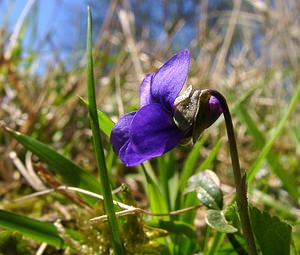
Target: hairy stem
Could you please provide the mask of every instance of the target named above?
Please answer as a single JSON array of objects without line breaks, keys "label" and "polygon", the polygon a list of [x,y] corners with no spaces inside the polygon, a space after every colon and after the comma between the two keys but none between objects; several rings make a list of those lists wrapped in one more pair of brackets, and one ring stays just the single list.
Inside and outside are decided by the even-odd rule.
[{"label": "hairy stem", "polygon": [[234,131],[231,116],[226,100],[222,94],[217,91],[209,89],[210,94],[218,99],[220,103],[223,113],[225,121],[226,126],[229,145],[232,164],[236,189],[236,197],[238,210],[240,217],[242,229],[246,240],[248,251],[250,255],[257,255],[257,252],[255,244],[254,237],[249,216],[249,210],[247,196],[246,178],[246,174],[241,172],[238,153]]}]

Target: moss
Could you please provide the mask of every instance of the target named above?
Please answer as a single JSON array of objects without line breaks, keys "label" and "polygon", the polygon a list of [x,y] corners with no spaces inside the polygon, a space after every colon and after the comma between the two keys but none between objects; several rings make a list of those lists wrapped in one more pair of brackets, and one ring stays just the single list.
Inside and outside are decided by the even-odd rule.
[{"label": "moss", "polygon": [[29,246],[27,241],[23,239],[22,235],[18,233],[9,231],[4,231],[0,233],[0,255],[28,255],[32,254],[32,253],[28,247],[30,247]]}]

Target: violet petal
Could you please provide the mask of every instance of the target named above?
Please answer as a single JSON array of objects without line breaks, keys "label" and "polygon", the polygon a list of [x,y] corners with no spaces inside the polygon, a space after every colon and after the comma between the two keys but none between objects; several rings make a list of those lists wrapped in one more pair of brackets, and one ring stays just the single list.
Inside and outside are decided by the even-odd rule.
[{"label": "violet petal", "polygon": [[128,141],[129,137],[129,131],[132,120],[136,113],[136,111],[134,111],[126,114],[120,118],[118,122],[113,127],[110,139],[112,146],[115,152],[115,153],[119,155],[119,152],[122,146]]},{"label": "violet petal", "polygon": [[219,101],[216,97],[212,96],[211,96],[209,100],[210,114],[210,120],[207,127],[205,128],[208,128],[210,126],[218,119],[222,112],[222,109]]},{"label": "violet petal", "polygon": [[153,100],[150,89],[151,82],[153,75],[154,74],[148,73],[150,74],[146,74],[146,75],[142,82],[140,86],[140,107],[142,107],[153,102]]},{"label": "violet petal", "polygon": [[130,138],[131,145],[134,151],[141,155],[145,155],[146,159],[161,155],[175,147],[180,141],[184,137],[184,133],[174,124],[173,119],[171,113],[166,110],[162,105],[156,103],[147,105],[138,110],[132,121],[130,131]]},{"label": "violet petal", "polygon": [[128,167],[134,166],[139,164],[151,158],[153,157],[150,155],[148,155],[140,154],[135,151],[134,150],[132,145],[130,141],[127,141],[121,149],[120,148],[119,156],[123,163]]},{"label": "violet petal", "polygon": [[189,68],[190,59],[189,52],[186,48],[175,55],[171,58],[161,67],[158,70],[154,75],[152,79],[151,89],[151,93],[156,102],[163,104],[168,109],[173,110],[173,105],[176,98],[180,92],[186,80]]}]

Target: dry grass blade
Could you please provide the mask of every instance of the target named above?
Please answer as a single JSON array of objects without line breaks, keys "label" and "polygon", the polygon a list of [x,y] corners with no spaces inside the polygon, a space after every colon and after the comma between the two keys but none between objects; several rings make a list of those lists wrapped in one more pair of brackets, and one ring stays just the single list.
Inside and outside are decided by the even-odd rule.
[{"label": "dry grass blade", "polygon": [[128,49],[131,55],[131,59],[134,66],[136,72],[137,80],[141,80],[143,72],[138,52],[137,44],[134,39],[133,31],[132,30],[134,17],[133,16],[128,10],[122,9],[118,12],[118,13],[122,28],[127,43]]},{"label": "dry grass blade", "polygon": [[34,0],[29,0],[27,3],[18,19],[18,20],[14,28],[14,30],[10,38],[10,42],[5,51],[4,56],[7,60],[11,58],[12,54],[13,51],[16,46],[22,28],[30,12],[36,1]]}]

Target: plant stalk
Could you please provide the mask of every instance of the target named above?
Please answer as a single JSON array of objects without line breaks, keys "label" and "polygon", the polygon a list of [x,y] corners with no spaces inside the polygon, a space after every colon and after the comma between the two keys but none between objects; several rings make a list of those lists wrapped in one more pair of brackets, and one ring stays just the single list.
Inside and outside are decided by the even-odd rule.
[{"label": "plant stalk", "polygon": [[95,94],[94,77],[93,70],[92,47],[92,19],[90,7],[88,7],[88,18],[87,41],[87,76],[88,98],[88,105],[90,120],[92,131],[93,137],[93,141],[96,157],[97,165],[99,172],[101,187],[104,199],[104,203],[105,211],[107,215],[108,219],[109,227],[112,237],[112,245],[115,255],[119,255],[123,254],[119,228],[117,219],[115,214],[113,201],[108,173],[105,158],[104,152],[101,140],[99,124],[97,112],[97,108]]},{"label": "plant stalk", "polygon": [[224,117],[225,121],[228,139],[233,170],[236,189],[236,198],[238,210],[240,217],[242,229],[246,240],[249,255],[257,255],[257,252],[249,215],[249,209],[247,197],[246,174],[244,171],[243,175],[241,172],[237,147],[231,116],[226,100],[222,94],[215,90],[208,89],[210,94],[218,99],[220,103]]}]

